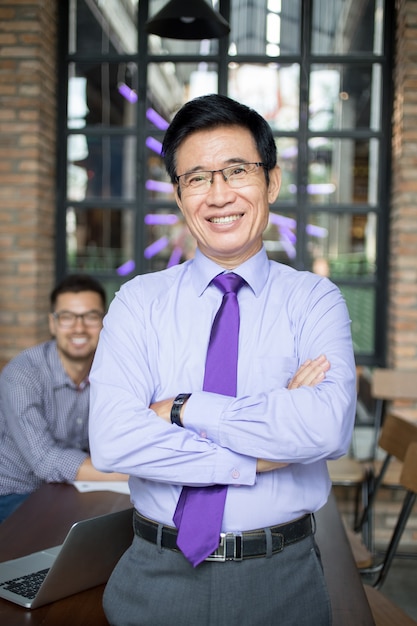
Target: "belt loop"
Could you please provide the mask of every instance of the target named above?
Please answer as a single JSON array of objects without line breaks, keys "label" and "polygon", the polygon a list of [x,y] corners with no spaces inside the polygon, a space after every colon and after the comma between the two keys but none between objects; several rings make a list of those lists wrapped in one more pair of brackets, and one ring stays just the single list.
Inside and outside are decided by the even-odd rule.
[{"label": "belt loop", "polygon": [[315,514],[313,513],[311,513],[312,530],[312,534],[315,535],[316,531],[316,521]]},{"label": "belt loop", "polygon": [[268,558],[272,557],[272,536],[271,529],[269,528],[264,528],[266,544],[266,553],[265,557]]},{"label": "belt loop", "polygon": [[162,534],[163,526],[162,524],[158,524],[157,528],[157,532],[156,543],[159,553],[162,553]]}]

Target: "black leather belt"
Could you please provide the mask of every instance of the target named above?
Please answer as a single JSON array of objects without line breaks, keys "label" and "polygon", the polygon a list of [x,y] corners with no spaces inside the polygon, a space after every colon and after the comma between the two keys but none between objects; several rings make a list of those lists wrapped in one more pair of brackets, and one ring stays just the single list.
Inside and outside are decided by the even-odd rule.
[{"label": "black leather belt", "polygon": [[[291,522],[263,529],[259,529],[237,533],[221,533],[218,549],[205,559],[205,560],[223,562],[229,560],[238,560],[265,557],[282,551],[284,547],[300,541],[313,533],[312,515],[308,514]],[[176,543],[177,535],[177,529],[170,526],[163,526],[141,515],[135,509],[134,518],[134,530],[136,535],[150,542],[172,550],[179,550]]]}]

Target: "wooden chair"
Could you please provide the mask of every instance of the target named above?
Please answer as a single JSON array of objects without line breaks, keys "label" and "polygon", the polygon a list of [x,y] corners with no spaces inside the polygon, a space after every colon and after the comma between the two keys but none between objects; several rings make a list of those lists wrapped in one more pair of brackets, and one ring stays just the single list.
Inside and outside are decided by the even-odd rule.
[{"label": "wooden chair", "polygon": [[417,401],[417,371],[413,370],[400,370],[385,368],[375,368],[372,374],[371,385],[371,394],[375,401],[374,420],[374,440],[373,449],[376,451],[381,428],[384,420],[384,414],[387,408],[387,404],[400,400]]},{"label": "wooden chair", "polygon": [[[369,461],[371,469],[370,473],[372,481],[369,487],[368,502],[363,508],[362,516],[356,519],[354,527],[355,532],[361,533],[367,547],[372,553],[374,546],[372,512],[376,494],[381,486],[392,489],[400,489],[399,480],[402,463],[406,449],[403,448],[401,452],[397,448],[390,452],[384,447],[385,441],[381,438],[382,430],[387,414],[391,412],[391,404],[396,401],[417,401],[417,371],[399,370],[384,368],[376,368],[373,372],[371,382],[371,395],[375,402],[374,413],[374,440],[371,448],[373,452]],[[382,461],[377,458],[378,445],[386,454]]]},{"label": "wooden chair", "polygon": [[368,524],[368,535],[371,539],[367,546],[369,549],[373,549],[373,537],[372,528],[369,529],[372,523],[372,518],[369,517],[381,486],[393,488],[403,488],[400,478],[400,472],[393,473],[394,479],[390,478],[390,482],[386,481],[388,473],[388,469],[393,459],[403,462],[409,445],[413,442],[417,441],[417,424],[406,420],[394,415],[388,414],[385,418],[378,442],[379,447],[386,452],[385,458],[378,468],[374,470],[375,480],[369,495],[367,504],[364,508],[361,518],[358,524],[355,528],[355,532],[360,532],[365,524]]},{"label": "wooden chair", "polygon": [[[413,443],[410,443],[404,456],[403,468],[400,477],[400,484],[406,491],[401,510],[388,547],[382,562],[372,568],[361,570],[361,574],[365,576],[378,574],[371,585],[377,589],[381,588],[386,578],[394,557],[396,556],[398,547],[404,530],[417,498],[417,436]],[[407,429],[400,430],[405,438]],[[413,425],[415,429],[414,436],[417,432],[417,426]],[[399,435],[396,442],[399,444]],[[400,431],[396,430],[397,436]],[[395,419],[401,421],[400,417]],[[413,426],[411,423],[407,425]],[[383,430],[385,431],[385,425]]]},{"label": "wooden chair", "polygon": [[371,610],[374,620],[376,626],[416,626],[417,622],[414,620],[399,607],[390,600],[379,591],[373,587],[366,585],[364,585],[365,591]]},{"label": "wooden chair", "polygon": [[[374,401],[373,434],[373,440],[368,458],[361,460],[348,456],[328,463],[329,472],[333,485],[337,486],[356,487],[355,509],[353,531],[347,531],[354,557],[359,568],[369,567],[372,561],[373,545],[373,521],[372,516],[373,506],[378,489],[382,486],[396,489],[400,488],[399,481],[402,461],[407,447],[395,446],[391,450],[390,437],[390,428],[386,429],[386,438],[382,436],[381,426],[386,420],[391,424],[389,417],[385,418],[387,406],[391,401],[400,400],[417,400],[417,372],[378,368],[373,371],[371,382],[371,395]],[[376,459],[378,446],[386,452],[384,462]],[[359,513],[361,506],[363,513]],[[412,430],[416,427],[411,424]],[[358,391],[359,387],[359,371],[358,382]]]}]

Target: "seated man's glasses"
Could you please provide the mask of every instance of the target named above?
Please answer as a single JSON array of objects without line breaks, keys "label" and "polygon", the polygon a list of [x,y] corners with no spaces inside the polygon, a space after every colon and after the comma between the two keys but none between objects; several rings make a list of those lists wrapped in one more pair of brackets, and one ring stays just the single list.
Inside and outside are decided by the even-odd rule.
[{"label": "seated man's glasses", "polygon": [[189,172],[176,176],[175,180],[180,186],[181,190],[185,190],[190,194],[196,195],[205,193],[209,190],[214,178],[214,174],[221,173],[225,182],[227,182],[231,187],[236,188],[242,187],[249,184],[249,177],[261,167],[265,167],[262,162],[255,162],[253,163],[241,163],[232,165],[222,169],[209,171],[197,171]]},{"label": "seated man's glasses", "polygon": [[70,311],[65,311],[55,312],[54,311],[53,316],[59,326],[63,328],[70,328],[74,327],[78,318],[80,318],[85,326],[90,327],[97,327],[101,326],[104,314],[98,311],[94,310],[88,311],[81,314],[77,314]]}]

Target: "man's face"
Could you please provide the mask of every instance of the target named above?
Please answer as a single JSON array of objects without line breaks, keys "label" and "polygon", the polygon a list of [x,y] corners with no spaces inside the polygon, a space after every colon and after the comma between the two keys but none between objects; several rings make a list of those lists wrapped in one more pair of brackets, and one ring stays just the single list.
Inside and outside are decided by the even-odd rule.
[{"label": "man's face", "polygon": [[[56,340],[58,351],[64,363],[69,362],[87,362],[93,358],[97,345],[102,325],[102,317],[104,313],[102,302],[98,293],[91,291],[85,291],[77,293],[65,293],[58,296],[54,312],[58,314],[65,313],[83,314],[95,311],[99,316],[92,316],[92,323],[86,323],[85,318],[76,317],[73,325],[68,325],[68,322],[63,322],[52,314],[49,314],[49,330]],[[97,318],[94,324],[95,317]]]},{"label": "man's face", "polygon": [[[267,187],[264,168],[259,167],[245,177],[244,185],[238,188],[231,187],[224,179],[221,173],[214,174],[212,184],[201,193],[196,194],[188,187],[182,187],[180,178],[180,197],[177,190],[177,203],[183,214],[187,224],[201,251],[208,257],[223,267],[230,269],[236,267],[258,252],[262,245],[262,234],[268,224],[269,206],[277,197],[280,185],[280,171],[278,166],[269,172],[270,182]],[[247,129],[237,126],[223,126],[211,130],[197,131],[186,138],[180,145],[177,151],[177,176],[189,172],[219,170],[235,164],[260,162],[261,158],[251,134]]]}]

